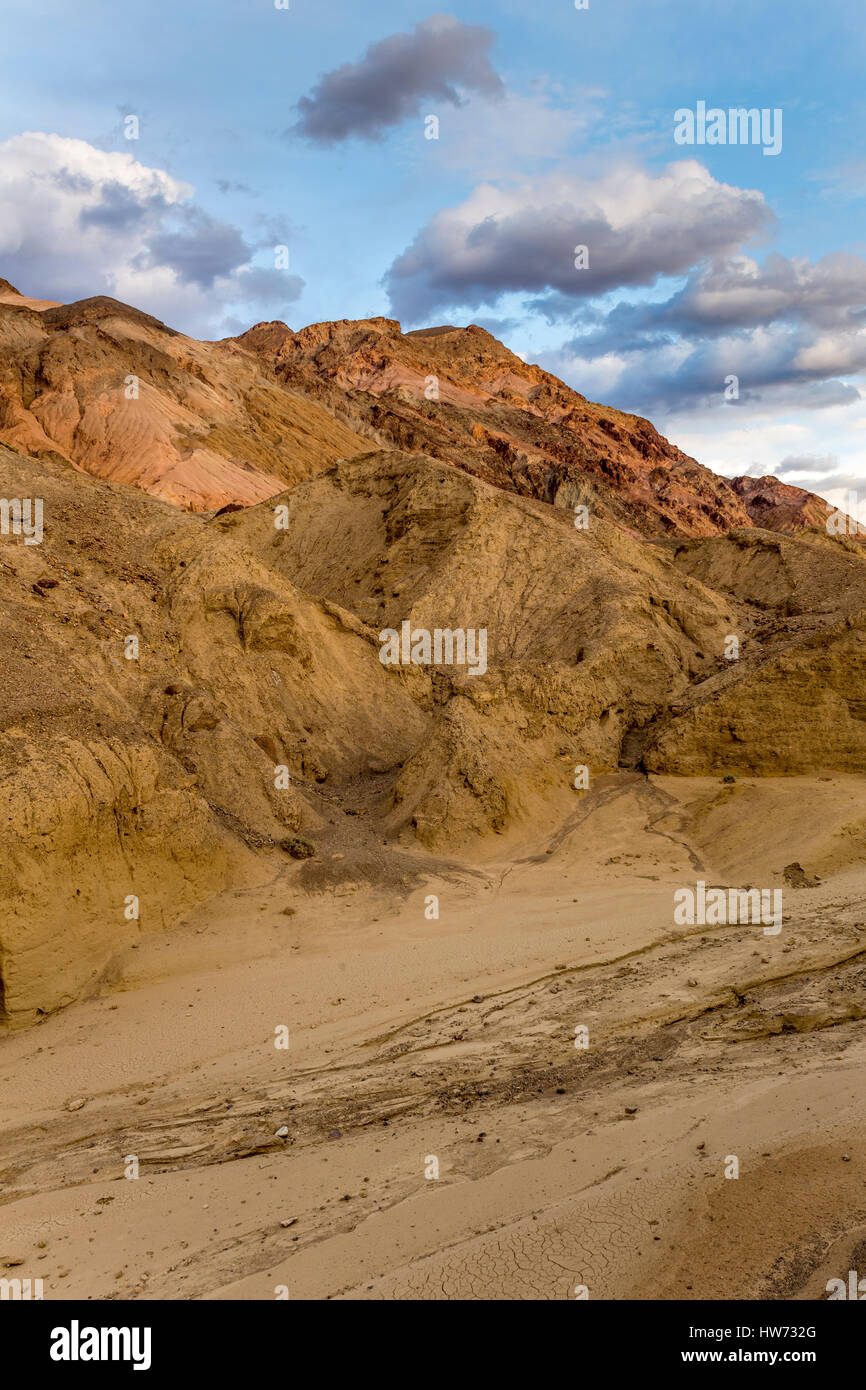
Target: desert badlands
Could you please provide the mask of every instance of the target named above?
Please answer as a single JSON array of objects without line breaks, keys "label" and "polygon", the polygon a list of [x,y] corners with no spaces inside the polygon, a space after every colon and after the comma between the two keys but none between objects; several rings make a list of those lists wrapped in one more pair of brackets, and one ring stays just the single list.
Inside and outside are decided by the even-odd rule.
[{"label": "desert badlands", "polygon": [[820,497],[770,478],[721,478],[671,445],[646,420],[592,403],[473,324],[403,333],[395,319],[259,326],[221,342],[194,341],[135,308],[99,296],[69,304],[25,297],[3,280],[0,310],[0,1276],[43,1280],[46,1297],[78,1300],[825,1299],[830,1282],[866,1265],[866,883],[866,550]]}]

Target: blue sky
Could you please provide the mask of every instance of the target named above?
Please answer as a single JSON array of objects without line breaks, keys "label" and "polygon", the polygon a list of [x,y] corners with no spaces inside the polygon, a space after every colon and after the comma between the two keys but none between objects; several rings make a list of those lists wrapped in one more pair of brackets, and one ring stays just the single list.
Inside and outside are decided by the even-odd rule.
[{"label": "blue sky", "polygon": [[[775,472],[838,501],[860,487],[866,424],[866,248],[864,244],[866,8],[855,0],[645,0],[592,0],[580,11],[571,0],[461,3],[439,11],[431,4],[316,0],[212,0],[186,4],[28,3],[5,0],[7,59],[0,96],[0,272],[26,293],[65,300],[103,292],[128,300],[197,336],[218,337],[277,316],[296,328],[317,320],[387,314],[405,324],[481,322],[520,354],[555,371],[584,394],[643,414],[699,460],[727,474]],[[756,144],[684,145],[674,142],[675,113],[699,104],[781,112],[782,149],[770,156]],[[572,264],[576,244],[588,246],[588,267]],[[438,139],[424,138],[429,116],[438,119]],[[276,246],[288,247],[289,266],[277,268]],[[129,115],[138,118],[138,139],[126,139]]]}]

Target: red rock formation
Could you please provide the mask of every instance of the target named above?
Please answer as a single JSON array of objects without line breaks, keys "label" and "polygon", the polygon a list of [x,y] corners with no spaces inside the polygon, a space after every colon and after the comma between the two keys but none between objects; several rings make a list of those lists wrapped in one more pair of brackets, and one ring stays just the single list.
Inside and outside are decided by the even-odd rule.
[{"label": "red rock formation", "polygon": [[526,363],[482,328],[444,326],[403,333],[398,322],[386,317],[319,323],[295,332],[282,322],[260,323],[238,338],[207,344],[178,333],[147,314],[102,295],[67,305],[22,297],[7,281],[0,280],[0,441],[23,454],[60,460],[97,476],[127,483],[180,506],[205,511],[260,502],[372,444],[419,453],[448,462],[497,487],[567,509],[584,503],[596,514],[647,536],[720,534],[755,526],[789,532],[823,524],[828,506],[812,494],[771,479],[722,479],[664,439],[648,420],[591,402],[539,366]]},{"label": "red rock formation", "polygon": [[[458,329],[450,325],[404,333],[395,319],[375,318],[314,324],[295,334],[283,323],[260,323],[237,341],[262,356],[279,379],[326,404],[380,444],[417,451],[448,461],[497,486],[568,507],[583,500],[603,514],[645,534],[713,535],[757,524],[785,530],[808,524],[784,505],[763,506],[758,521],[729,481],[712,473],[664,439],[648,420],[591,402],[537,365],[527,364],[478,325]],[[825,503],[804,493],[817,520],[824,518]]]},{"label": "red rock formation", "polygon": [[824,527],[828,514],[833,510],[825,500],[802,488],[787,484],[772,476],[757,477],[739,476],[729,480],[730,486],[742,501],[754,525],[767,529],[794,532],[814,527]]}]

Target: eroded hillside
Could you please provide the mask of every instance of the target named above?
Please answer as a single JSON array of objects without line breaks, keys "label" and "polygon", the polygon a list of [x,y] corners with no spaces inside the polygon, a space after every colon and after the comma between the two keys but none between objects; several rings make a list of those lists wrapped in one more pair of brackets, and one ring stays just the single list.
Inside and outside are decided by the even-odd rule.
[{"label": "eroded hillside", "polygon": [[[574,770],[596,777],[619,767],[723,775],[866,770],[866,722],[861,701],[866,564],[855,542],[811,534],[787,538],[753,529],[677,542],[648,541],[593,513],[584,530],[561,508],[507,492],[440,461],[392,450],[359,454],[256,506],[209,518],[50,461],[29,458],[0,450],[0,496],[42,499],[45,531],[40,545],[5,534],[0,561],[3,662],[0,672],[2,855],[0,961],[6,1017],[23,1022],[68,1001],[99,978],[116,951],[142,933],[161,929],[225,887],[260,882],[289,854],[310,855],[311,886],[318,872],[389,872],[383,858],[466,851],[480,859],[528,827],[553,826],[582,794]],[[411,630],[484,630],[488,640],[484,672],[455,664],[382,665],[379,633],[406,623]]]}]

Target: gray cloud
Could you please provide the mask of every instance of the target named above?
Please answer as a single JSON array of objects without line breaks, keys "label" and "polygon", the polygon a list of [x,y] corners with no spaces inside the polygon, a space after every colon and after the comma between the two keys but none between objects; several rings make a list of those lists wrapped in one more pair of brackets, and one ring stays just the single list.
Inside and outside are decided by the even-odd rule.
[{"label": "gray cloud", "polygon": [[671,319],[682,328],[697,327],[707,331],[796,319],[819,327],[866,326],[866,258],[852,253],[833,253],[812,264],[804,258],[791,259],[772,252],[761,265],[749,257],[739,256],[717,262],[693,275],[682,292],[671,303]]},{"label": "gray cloud", "polygon": [[233,280],[239,292],[236,297],[252,304],[265,305],[285,305],[293,302],[299,298],[305,283],[301,277],[277,269],[248,266],[239,270]]},{"label": "gray cloud", "polygon": [[[858,387],[840,377],[866,370],[866,340],[856,344],[836,343],[837,351],[845,350],[844,369],[818,360],[810,367],[808,358],[815,345],[808,334],[783,327],[774,330],[762,326],[718,338],[702,339],[696,334],[631,342],[622,339],[617,349],[577,337],[542,358],[542,365],[578,385],[583,376],[592,375],[596,364],[615,361],[619,370],[606,389],[605,400],[621,408],[653,416],[672,411],[705,409],[723,405],[732,416],[758,406],[776,411],[813,411],[852,404],[861,398]],[[739,397],[729,400],[723,395],[729,377],[737,377]]]},{"label": "gray cloud", "polygon": [[240,181],[222,178],[216,179],[216,185],[220,192],[224,194],[236,193],[245,194],[251,196],[257,196],[251,186],[244,182]]},{"label": "gray cloud", "polygon": [[85,186],[85,180],[71,178],[66,184],[68,191],[86,192],[92,199],[80,210],[79,223],[84,230],[88,227],[101,227],[116,231],[129,231],[135,228],[144,228],[156,218],[168,211],[170,205],[158,191],[144,197],[117,180]]},{"label": "gray cloud", "polygon": [[[683,274],[701,261],[729,253],[774,221],[761,193],[719,183],[695,160],[674,163],[657,176],[620,164],[594,180],[552,175],[512,188],[482,183],[463,204],[438,212],[390,267],[385,280],[396,315],[411,322],[450,307],[494,306],[504,294],[523,291],[544,296],[533,307],[554,315],[573,313],[579,302],[622,286],[649,286],[662,276]],[[575,268],[575,247],[587,247],[588,266]]]},{"label": "gray cloud", "polygon": [[212,288],[217,278],[227,276],[250,261],[251,250],[236,227],[212,217],[199,208],[184,209],[181,216],[182,226],[169,228],[151,236],[142,264],[146,266],[164,265],[174,270],[181,281],[205,289]]},{"label": "gray cloud", "polygon": [[807,474],[814,478],[821,477],[830,477],[838,474],[839,462],[838,457],[834,454],[829,454],[822,456],[811,455],[787,456],[775,467],[775,475],[781,478],[795,474]]},{"label": "gray cloud", "polygon": [[[832,356],[836,370],[858,370],[862,363],[863,333],[866,328],[866,258],[839,252],[813,264],[770,253],[762,265],[743,255],[698,267],[689,276],[683,288],[663,302],[644,304],[621,302],[605,312],[596,305],[586,305],[571,313],[572,321],[582,332],[570,345],[597,354],[608,351],[651,349],[680,335],[699,340],[743,334],[761,326],[787,325],[789,353],[803,353],[802,367],[810,366],[823,376]],[[557,318],[567,310],[567,305],[559,304]],[[544,300],[532,306],[543,311]],[[824,362],[820,362],[822,338]]]},{"label": "gray cloud", "polygon": [[[596,180],[548,175],[520,185],[481,184],[461,205],[438,212],[390,268],[385,279],[395,314],[407,323],[437,317],[458,319],[482,306],[495,306],[507,294],[527,294],[523,307],[551,323],[569,321],[574,333],[558,350],[544,354],[543,364],[584,390],[586,378],[614,405],[651,414],[725,406],[730,418],[749,408],[814,411],[852,404],[861,398],[854,379],[866,372],[866,257],[838,252],[814,262],[770,253],[761,262],[743,253],[742,245],[774,222],[761,194],[717,182],[696,160],[672,164],[660,175],[614,165]],[[660,303],[624,298],[612,306],[601,297],[613,290],[649,286],[665,276],[685,277],[679,288]],[[723,395],[728,377],[739,378],[739,397],[728,402]],[[587,247],[588,267],[575,268],[574,247]]]},{"label": "gray cloud", "polygon": [[419,112],[422,100],[437,100],[460,106],[462,90],[494,97],[503,93],[503,84],[491,64],[489,54],[495,35],[488,28],[465,24],[451,15],[438,14],[418,24],[410,34],[395,34],[370,46],[359,63],[347,63],[321,77],[309,96],[302,96],[297,105],[299,118],[292,132],[327,146],[353,137],[376,140],[382,137],[385,131]]},{"label": "gray cloud", "polygon": [[844,378],[866,372],[866,258],[839,252],[816,262],[770,254],[762,264],[740,254],[694,268],[683,287],[665,301],[650,304],[622,302],[607,310],[596,304],[583,305],[571,316],[578,333],[562,346],[561,356],[589,363],[613,356],[622,363],[622,374],[613,393],[630,408],[655,411],[717,403],[727,374],[739,377],[739,398],[729,403],[733,409],[771,402],[775,409],[814,410],[852,403],[861,397],[858,387]]},{"label": "gray cloud", "polygon": [[[798,478],[795,485],[824,496],[828,494],[837,494],[843,490],[856,492],[863,503],[866,497],[863,492],[864,479],[862,473],[847,471],[841,471],[830,475],[817,475]],[[863,524],[866,524],[866,517],[855,502],[850,512],[859,516]],[[848,506],[849,498],[838,498],[839,503],[844,509]]]}]

